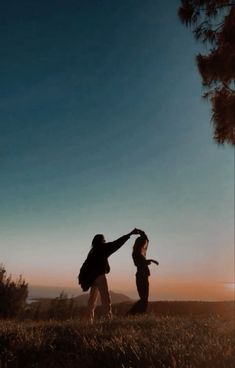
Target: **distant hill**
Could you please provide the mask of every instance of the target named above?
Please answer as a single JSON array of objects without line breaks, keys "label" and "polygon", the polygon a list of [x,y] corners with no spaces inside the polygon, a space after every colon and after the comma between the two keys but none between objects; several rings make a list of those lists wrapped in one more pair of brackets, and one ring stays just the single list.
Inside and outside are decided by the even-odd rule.
[{"label": "distant hill", "polygon": [[[51,287],[49,286],[29,286],[29,296],[28,301],[29,303],[41,301],[48,302],[53,299],[57,298],[62,292],[68,296],[70,298],[74,298],[78,304],[79,306],[83,306],[87,304],[89,293],[83,293],[77,296],[77,294],[81,292],[81,291],[80,287],[74,288]],[[126,301],[131,301],[131,299],[127,296],[121,293],[117,293],[112,291],[110,291],[111,299],[112,299],[112,303],[118,303]]]},{"label": "distant hill", "polygon": [[67,293],[65,294],[69,296],[67,297],[72,297],[76,295],[81,292],[81,291],[80,287],[61,287],[47,286],[29,285],[29,301],[37,300],[46,298],[50,299],[58,297],[61,293],[62,292]]},{"label": "distant hill", "polygon": [[[208,301],[153,301],[148,303],[148,314],[152,314],[158,316],[193,316],[198,317],[213,316],[220,316],[233,319],[235,315],[235,309],[234,302],[232,301],[206,302]],[[130,309],[134,301],[129,301],[113,305],[113,310],[114,314],[119,315],[126,315]]]},{"label": "distant hill", "polygon": [[[112,291],[110,291],[111,301],[112,299],[112,304],[116,304],[126,302],[130,302],[132,301],[129,297],[125,295],[120,293],[116,293]],[[34,300],[31,300],[30,304],[33,306],[40,304],[42,309],[47,309],[50,305],[52,300],[57,299],[52,297],[53,298],[38,298]],[[89,293],[85,293],[73,298],[78,308],[79,307],[83,307],[87,305],[89,296]],[[101,304],[100,300],[100,296],[98,299],[97,305]]]},{"label": "distant hill", "polygon": [[[112,291],[110,291],[110,293],[112,304],[114,304],[126,302],[130,302],[133,301],[129,297],[125,295],[120,293],[116,293]],[[78,306],[86,306],[88,301],[89,295],[89,293],[85,293],[74,298],[75,301]],[[98,300],[98,305],[100,305],[100,296]]]},{"label": "distant hill", "polygon": [[[235,316],[234,301],[215,302],[199,301],[151,301],[148,305],[148,314],[158,316],[191,316],[198,317],[219,316],[231,319]],[[110,291],[111,295],[113,314],[117,316],[126,316],[135,301],[123,294]],[[48,312],[55,302],[60,300],[60,296],[56,298],[40,298],[30,303],[28,307],[28,311],[31,311],[31,315],[35,315],[36,312],[39,313],[42,319],[47,317]],[[71,299],[64,294],[61,299],[65,301],[64,307],[65,305],[68,310],[71,300],[73,307],[76,311],[75,315],[81,317],[86,313],[86,308],[89,296],[89,293],[85,293]],[[100,300],[98,300],[96,314],[98,316],[102,314],[102,312]]]}]

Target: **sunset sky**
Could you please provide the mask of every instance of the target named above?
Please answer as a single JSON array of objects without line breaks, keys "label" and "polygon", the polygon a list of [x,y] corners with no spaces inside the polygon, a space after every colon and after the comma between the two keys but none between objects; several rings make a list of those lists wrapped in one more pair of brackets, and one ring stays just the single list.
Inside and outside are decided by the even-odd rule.
[{"label": "sunset sky", "polygon": [[[21,274],[31,285],[70,287],[78,294],[82,291],[77,285],[77,273],[89,250],[93,235],[103,233],[107,240],[113,240],[137,227],[146,231],[150,240],[148,256],[159,261],[159,268],[151,264],[151,299],[192,299],[219,300],[233,299],[234,263],[234,152],[230,146],[218,146],[214,143],[209,103],[202,99],[203,90],[195,61],[195,54],[203,48],[195,43],[191,30],[182,26],[177,16],[179,1],[137,0],[37,0],[15,0],[1,3],[0,22],[1,26],[0,39],[1,43],[0,74],[1,95],[0,104],[0,261],[13,276]],[[135,268],[131,258],[134,237],[110,258],[111,272],[109,279],[110,289],[136,297],[135,284]]]}]

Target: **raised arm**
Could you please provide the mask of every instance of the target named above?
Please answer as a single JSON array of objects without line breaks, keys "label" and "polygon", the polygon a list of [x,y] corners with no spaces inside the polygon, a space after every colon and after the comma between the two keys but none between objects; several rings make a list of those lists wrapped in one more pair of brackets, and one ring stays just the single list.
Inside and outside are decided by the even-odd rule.
[{"label": "raised arm", "polygon": [[131,235],[135,235],[140,234],[140,232],[141,230],[135,228],[129,233],[123,236],[112,242],[107,243],[105,244],[105,248],[104,253],[105,251],[106,256],[109,256],[118,250],[121,246],[125,244],[125,242],[129,239]]},{"label": "raised arm", "polygon": [[141,230],[140,229],[139,234],[140,236],[144,238],[149,242],[149,240],[145,232]]}]

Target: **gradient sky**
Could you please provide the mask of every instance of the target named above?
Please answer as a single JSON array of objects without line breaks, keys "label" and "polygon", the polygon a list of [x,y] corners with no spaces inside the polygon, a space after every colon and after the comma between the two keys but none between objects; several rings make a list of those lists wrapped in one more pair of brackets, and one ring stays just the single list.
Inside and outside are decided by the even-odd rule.
[{"label": "gradient sky", "polygon": [[[209,104],[201,98],[203,91],[194,56],[202,46],[194,42],[191,31],[180,24],[177,15],[179,1],[133,0],[56,0],[44,1],[14,0],[9,2],[0,2],[1,45],[0,72],[1,97],[0,102],[0,247],[1,261],[13,276],[21,273],[31,285],[47,285],[67,287],[76,287],[76,277],[89,249],[94,233],[104,233],[107,240],[113,240],[136,227],[144,229],[150,238],[148,255],[160,261],[160,267],[151,266],[151,299],[232,299],[233,292],[226,282],[233,282],[234,268],[234,152],[230,146],[219,147],[214,143]],[[130,257],[134,238],[110,258],[111,272],[109,278],[110,288],[135,295],[135,268]]]}]

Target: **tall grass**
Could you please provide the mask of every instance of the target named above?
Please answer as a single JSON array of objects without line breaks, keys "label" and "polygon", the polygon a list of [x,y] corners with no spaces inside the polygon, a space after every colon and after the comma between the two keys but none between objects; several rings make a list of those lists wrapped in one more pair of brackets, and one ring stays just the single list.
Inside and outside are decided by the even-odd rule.
[{"label": "tall grass", "polygon": [[235,356],[235,342],[234,335],[235,329],[231,321],[219,318],[206,318],[202,319],[189,317],[161,317],[147,316],[149,317],[119,318],[108,322],[97,321],[92,326],[80,321],[52,322],[29,322],[1,321],[0,328],[0,346],[1,368],[85,368],[187,368],[234,368]]}]

